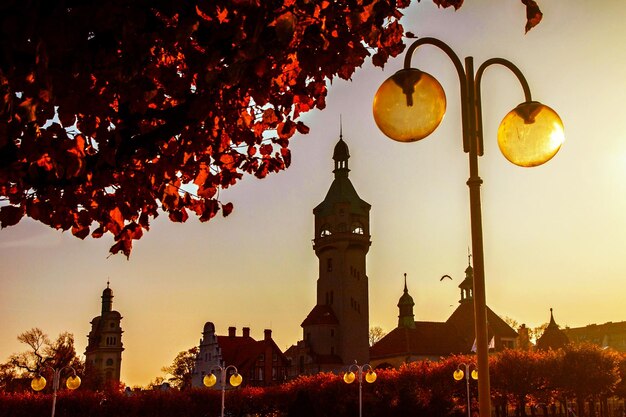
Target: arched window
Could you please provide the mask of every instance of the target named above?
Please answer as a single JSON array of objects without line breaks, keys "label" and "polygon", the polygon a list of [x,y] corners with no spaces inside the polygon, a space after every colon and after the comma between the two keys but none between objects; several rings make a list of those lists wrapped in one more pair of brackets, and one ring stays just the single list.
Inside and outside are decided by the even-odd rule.
[{"label": "arched window", "polygon": [[354,222],[352,225],[351,230],[352,228],[352,233],[357,234],[364,234],[364,230],[363,225],[359,222]]},{"label": "arched window", "polygon": [[319,236],[322,237],[329,236],[331,235],[330,226],[326,224],[321,227],[321,230]]},{"label": "arched window", "polygon": [[106,361],[106,365],[108,366],[112,366],[114,362],[112,358],[108,358]]}]

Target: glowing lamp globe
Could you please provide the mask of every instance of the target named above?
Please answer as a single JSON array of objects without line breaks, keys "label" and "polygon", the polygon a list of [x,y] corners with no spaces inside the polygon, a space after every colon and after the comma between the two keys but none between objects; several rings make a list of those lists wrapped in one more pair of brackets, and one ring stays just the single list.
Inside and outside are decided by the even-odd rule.
[{"label": "glowing lamp globe", "polygon": [[355,381],[355,376],[354,372],[349,372],[344,374],[343,379],[345,383],[350,384]]},{"label": "glowing lamp globe", "polygon": [[47,381],[46,380],[43,376],[39,375],[32,379],[31,384],[31,388],[35,391],[40,391],[44,389],[46,385]]},{"label": "glowing lamp globe", "polygon": [[205,375],[203,379],[203,384],[208,387],[211,387],[215,385],[217,381],[217,379],[215,375],[211,373],[212,374]]},{"label": "glowing lamp globe", "polygon": [[241,374],[236,373],[232,375],[231,376],[229,379],[231,386],[236,387],[242,384],[243,379],[241,375]]},{"label": "glowing lamp globe", "polygon": [[366,373],[365,378],[368,383],[372,383],[376,381],[377,377],[376,373],[375,372],[370,370]]},{"label": "glowing lamp globe", "polygon": [[475,368],[474,370],[472,370],[471,374],[471,378],[475,380],[478,380],[478,372]]},{"label": "glowing lamp globe", "polygon": [[80,387],[81,383],[81,379],[77,375],[73,375],[69,377],[68,377],[66,381],[66,387],[71,390],[74,390]]},{"label": "glowing lamp globe", "polygon": [[464,377],[464,373],[463,370],[459,369],[456,369],[453,374],[453,378],[458,381],[462,379]]},{"label": "glowing lamp globe", "polygon": [[373,113],[376,124],[385,135],[394,140],[401,142],[413,142],[423,139],[435,130],[442,120],[446,109],[446,98],[445,93],[439,82],[429,74],[413,68],[399,70],[381,85],[375,95],[373,103]]},{"label": "glowing lamp globe", "polygon": [[553,109],[538,102],[521,103],[504,117],[498,129],[498,145],[503,155],[513,164],[524,167],[531,167],[540,165],[550,160],[559,150],[564,142],[564,129],[561,119]]}]

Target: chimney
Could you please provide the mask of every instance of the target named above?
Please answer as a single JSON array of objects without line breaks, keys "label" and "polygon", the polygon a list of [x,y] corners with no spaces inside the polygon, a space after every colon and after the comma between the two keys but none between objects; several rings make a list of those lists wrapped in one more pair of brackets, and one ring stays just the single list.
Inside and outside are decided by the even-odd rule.
[{"label": "chimney", "polygon": [[250,336],[250,328],[248,327],[243,327],[242,330],[244,339],[245,338],[249,338]]},{"label": "chimney", "polygon": [[235,337],[236,329],[236,327],[229,327],[228,330],[228,336],[231,337]]},{"label": "chimney", "polygon": [[271,340],[272,329],[265,329],[264,332],[264,340]]}]

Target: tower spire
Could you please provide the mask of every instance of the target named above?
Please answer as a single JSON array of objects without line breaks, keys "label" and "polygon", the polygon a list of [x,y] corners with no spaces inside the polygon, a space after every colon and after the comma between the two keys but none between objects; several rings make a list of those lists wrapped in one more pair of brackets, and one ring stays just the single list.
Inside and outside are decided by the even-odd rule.
[{"label": "tower spire", "polygon": [[343,140],[342,129],[342,116],[340,113],[340,140]]},{"label": "tower spire", "polygon": [[415,328],[415,322],[413,308],[415,304],[413,299],[408,292],[407,281],[407,275],[408,274],[404,273],[404,289],[403,294],[400,298],[398,304],[399,311],[398,322],[398,327],[408,328],[412,329]]}]

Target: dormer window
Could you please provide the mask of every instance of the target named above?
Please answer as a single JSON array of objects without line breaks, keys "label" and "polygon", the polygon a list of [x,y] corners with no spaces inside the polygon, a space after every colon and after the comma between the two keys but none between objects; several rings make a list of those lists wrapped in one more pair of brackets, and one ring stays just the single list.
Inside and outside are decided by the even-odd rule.
[{"label": "dormer window", "polygon": [[364,234],[364,230],[363,225],[359,222],[354,222],[352,225],[352,233],[357,234]]}]

